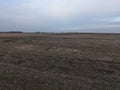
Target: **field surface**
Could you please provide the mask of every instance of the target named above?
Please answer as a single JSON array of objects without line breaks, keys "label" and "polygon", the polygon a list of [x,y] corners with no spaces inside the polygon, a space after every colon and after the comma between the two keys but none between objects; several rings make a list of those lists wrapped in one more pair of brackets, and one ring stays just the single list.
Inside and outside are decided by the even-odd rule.
[{"label": "field surface", "polygon": [[120,35],[118,34],[74,34],[71,33],[61,34],[11,34],[7,33],[9,34],[0,34],[0,90],[120,90]]}]

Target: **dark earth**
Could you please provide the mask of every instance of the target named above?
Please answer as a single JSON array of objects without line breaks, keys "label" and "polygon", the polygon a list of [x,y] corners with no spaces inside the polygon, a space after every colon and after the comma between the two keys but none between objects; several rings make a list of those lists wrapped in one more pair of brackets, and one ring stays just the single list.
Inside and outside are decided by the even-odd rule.
[{"label": "dark earth", "polygon": [[0,37],[0,90],[120,90],[120,34],[88,34],[82,33],[84,34],[76,33],[65,33],[57,34],[53,33],[49,34],[43,33],[44,34],[39,33],[37,34],[13,33],[6,33],[2,34],[1,32]]}]

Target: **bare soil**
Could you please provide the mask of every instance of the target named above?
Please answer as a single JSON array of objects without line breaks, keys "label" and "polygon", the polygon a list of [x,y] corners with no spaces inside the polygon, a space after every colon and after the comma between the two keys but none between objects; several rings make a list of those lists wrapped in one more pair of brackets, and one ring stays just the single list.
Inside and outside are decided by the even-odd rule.
[{"label": "bare soil", "polygon": [[79,34],[75,33],[57,34],[17,34],[13,33],[15,34],[0,34],[0,90],[120,90],[120,35],[118,34]]}]

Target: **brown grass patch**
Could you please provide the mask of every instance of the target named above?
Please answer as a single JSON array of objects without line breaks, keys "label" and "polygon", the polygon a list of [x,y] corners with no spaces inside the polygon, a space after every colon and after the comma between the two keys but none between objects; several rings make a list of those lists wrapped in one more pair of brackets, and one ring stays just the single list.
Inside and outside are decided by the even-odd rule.
[{"label": "brown grass patch", "polygon": [[32,45],[28,45],[24,44],[23,45],[19,45],[15,47],[15,49],[20,50],[26,50],[24,51],[28,50],[26,51],[30,50],[34,50],[35,48],[36,47]]}]

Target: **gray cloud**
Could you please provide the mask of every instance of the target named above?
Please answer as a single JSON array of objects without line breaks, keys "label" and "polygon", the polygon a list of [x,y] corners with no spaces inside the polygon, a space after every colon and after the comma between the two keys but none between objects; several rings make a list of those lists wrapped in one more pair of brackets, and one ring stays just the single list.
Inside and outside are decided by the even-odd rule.
[{"label": "gray cloud", "polygon": [[[0,20],[1,28],[3,28],[3,29],[7,27],[10,29],[19,29],[31,31],[36,29],[36,31],[40,30],[53,31],[57,30],[60,31],[64,31],[64,30],[68,31],[72,29],[79,29],[79,28],[83,29],[87,31],[89,29],[95,28],[96,30],[100,28],[105,28],[103,29],[110,28],[119,28],[120,18],[120,1],[118,0],[75,0],[32,0],[16,0],[18,1],[13,0],[9,1],[10,0],[3,0],[5,1],[0,1],[0,9],[1,13],[0,16]],[[117,25],[114,24],[118,23],[117,24]]]}]

